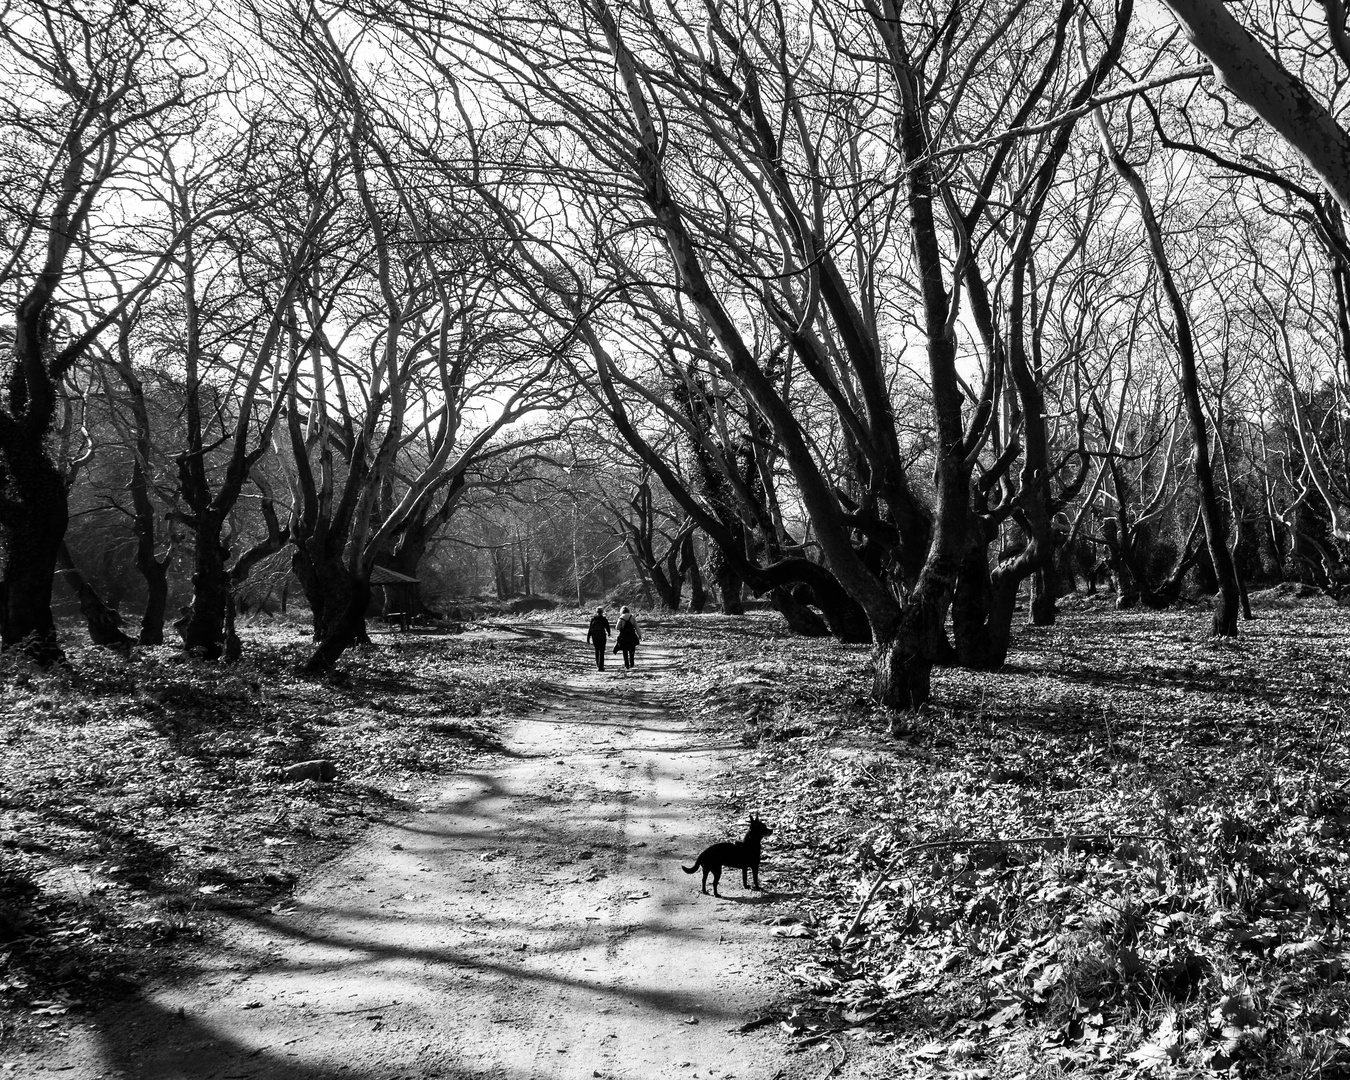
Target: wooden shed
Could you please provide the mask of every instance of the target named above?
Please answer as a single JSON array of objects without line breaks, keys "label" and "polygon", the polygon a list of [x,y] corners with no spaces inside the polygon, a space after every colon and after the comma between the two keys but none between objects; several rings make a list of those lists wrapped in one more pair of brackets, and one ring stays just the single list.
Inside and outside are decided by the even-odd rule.
[{"label": "wooden shed", "polygon": [[417,593],[418,579],[378,565],[372,569],[370,580],[372,588],[379,588],[382,596],[381,614],[386,621],[396,621],[405,633],[409,628],[411,619],[416,611],[418,598]]}]

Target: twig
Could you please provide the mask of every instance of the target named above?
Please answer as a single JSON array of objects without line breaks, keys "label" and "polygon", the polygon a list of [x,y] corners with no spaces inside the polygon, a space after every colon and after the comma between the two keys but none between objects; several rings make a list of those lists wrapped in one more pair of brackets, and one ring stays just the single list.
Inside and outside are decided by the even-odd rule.
[{"label": "twig", "polygon": [[400,1004],[397,1000],[383,1005],[365,1006],[351,1009],[330,1011],[323,1015],[336,1016],[348,1015],[361,1012],[369,1013],[379,1011]]},{"label": "twig", "polygon": [[1003,838],[962,838],[929,842],[909,846],[900,850],[881,871],[861,904],[841,942],[846,942],[855,934],[867,909],[881,887],[889,880],[895,869],[906,855],[921,851],[952,847],[1000,846],[1062,844],[1067,847],[1071,843],[1078,842],[1123,839],[1138,839],[1174,842],[1171,838],[1155,834],[1145,834],[1129,832],[1113,832],[1109,833]]},{"label": "twig", "polygon": [[847,1052],[846,1047],[842,1040],[832,1035],[829,1038],[830,1045],[838,1049],[840,1057],[838,1062],[831,1065],[821,1076],[819,1080],[828,1080],[838,1074],[847,1060]]}]

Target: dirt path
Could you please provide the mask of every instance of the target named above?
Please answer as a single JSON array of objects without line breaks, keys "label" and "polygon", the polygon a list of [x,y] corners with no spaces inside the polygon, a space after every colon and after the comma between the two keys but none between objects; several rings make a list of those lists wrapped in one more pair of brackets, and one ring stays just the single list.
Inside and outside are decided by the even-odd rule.
[{"label": "dirt path", "polygon": [[638,672],[574,670],[550,711],[516,725],[508,754],[453,777],[406,822],[380,828],[298,891],[290,908],[240,919],[192,977],[109,1014],[72,1039],[68,1057],[47,1066],[77,1078],[373,1078],[687,1077],[748,1079],[798,1076],[774,1034],[735,1034],[733,1029],[762,1015],[780,992],[785,947],[763,923],[791,910],[791,900],[743,891],[734,871],[724,877],[724,898],[716,901],[677,868],[719,831],[707,807],[708,782],[731,764],[726,749],[698,740],[660,701],[679,673],[671,655],[645,648]]}]

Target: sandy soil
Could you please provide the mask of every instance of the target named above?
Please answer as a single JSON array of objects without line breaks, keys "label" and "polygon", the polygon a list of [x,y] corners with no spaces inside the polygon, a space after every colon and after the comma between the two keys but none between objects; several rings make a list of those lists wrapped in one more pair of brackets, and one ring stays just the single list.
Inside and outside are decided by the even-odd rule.
[{"label": "sandy soil", "polygon": [[306,882],[284,908],[234,917],[219,947],[200,958],[189,976],[94,1018],[44,1070],[83,1080],[103,1078],[484,1078],[759,1078],[819,1076],[825,1063],[816,1055],[788,1056],[775,1024],[745,1035],[735,1029],[765,1015],[782,992],[792,944],[771,936],[766,921],[793,912],[791,898],[775,893],[771,837],[761,893],[744,891],[734,870],[724,875],[722,900],[700,894],[698,881],[678,869],[720,833],[707,797],[709,780],[735,765],[744,752],[700,739],[661,703],[678,672],[672,658],[657,648],[641,649],[637,672],[591,671],[577,632],[578,664],[546,711],[515,726],[506,756],[487,757],[427,795],[417,814],[369,833],[368,839]]}]

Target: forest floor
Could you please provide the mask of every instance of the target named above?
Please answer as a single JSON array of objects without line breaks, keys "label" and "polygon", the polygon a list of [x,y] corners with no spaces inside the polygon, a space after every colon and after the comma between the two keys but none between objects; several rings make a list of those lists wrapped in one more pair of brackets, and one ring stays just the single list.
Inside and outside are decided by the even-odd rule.
[{"label": "forest floor", "polygon": [[[638,673],[590,673],[580,633],[549,613],[452,637],[386,635],[323,681],[294,674],[305,643],[294,625],[252,628],[242,665],[208,671],[154,649],[130,658],[73,648],[69,668],[41,673],[6,655],[0,668],[0,1075],[57,1071],[74,1077],[793,1076],[1350,1075],[1350,794],[1347,789],[1350,610],[1273,596],[1230,644],[1206,638],[1207,612],[1117,613],[1100,601],[1067,602],[1056,628],[1019,628],[1008,667],[999,673],[937,672],[933,706],[898,728],[865,698],[867,650],[785,637],[774,615],[649,618]],[[709,840],[737,831],[752,808],[772,823],[759,895],[727,873],[720,903],[675,869]],[[283,765],[321,756],[338,763],[336,783],[283,781]]]}]

